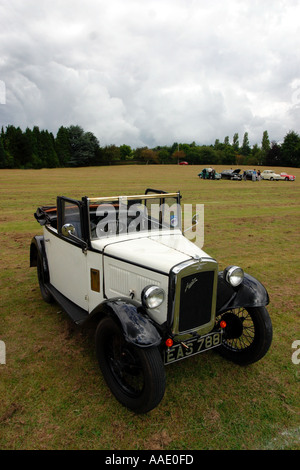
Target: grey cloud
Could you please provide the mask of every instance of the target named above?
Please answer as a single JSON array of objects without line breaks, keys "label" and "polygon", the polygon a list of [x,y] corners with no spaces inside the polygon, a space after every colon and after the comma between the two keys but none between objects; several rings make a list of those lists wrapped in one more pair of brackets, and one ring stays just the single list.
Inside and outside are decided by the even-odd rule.
[{"label": "grey cloud", "polygon": [[6,104],[0,104],[0,125],[12,124],[23,127],[38,125],[55,133],[61,125],[79,124],[87,131],[92,131],[100,141],[101,145],[126,143],[134,147],[171,144],[175,141],[206,143],[238,133],[249,132],[250,143],[260,143],[263,131],[267,129],[271,139],[281,140],[289,129],[297,130],[299,114],[297,92],[300,87],[298,18],[300,10],[298,2],[293,0],[271,1],[236,0],[207,2],[200,0],[152,0],[145,2],[134,0],[105,2],[101,0],[73,1],[43,0],[39,1],[3,0],[0,6],[0,79],[6,86]]}]

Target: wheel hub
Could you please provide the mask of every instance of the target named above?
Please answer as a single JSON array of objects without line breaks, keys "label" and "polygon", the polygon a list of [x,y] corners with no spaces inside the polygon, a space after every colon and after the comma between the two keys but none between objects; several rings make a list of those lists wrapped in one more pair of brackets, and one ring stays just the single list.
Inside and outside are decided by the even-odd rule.
[{"label": "wheel hub", "polygon": [[242,335],[243,331],[243,318],[241,318],[236,315],[232,312],[227,312],[226,314],[222,316],[222,319],[225,320],[227,325],[225,329],[225,334],[227,339],[234,339],[238,338]]}]

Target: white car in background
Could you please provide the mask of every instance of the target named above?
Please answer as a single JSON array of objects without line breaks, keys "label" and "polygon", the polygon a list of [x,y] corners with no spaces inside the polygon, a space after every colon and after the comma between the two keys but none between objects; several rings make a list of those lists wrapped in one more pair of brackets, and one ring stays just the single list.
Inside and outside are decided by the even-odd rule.
[{"label": "white car in background", "polygon": [[276,173],[272,170],[264,170],[261,174],[261,178],[264,180],[272,180],[270,181],[277,180],[282,180],[285,178],[280,175]]}]

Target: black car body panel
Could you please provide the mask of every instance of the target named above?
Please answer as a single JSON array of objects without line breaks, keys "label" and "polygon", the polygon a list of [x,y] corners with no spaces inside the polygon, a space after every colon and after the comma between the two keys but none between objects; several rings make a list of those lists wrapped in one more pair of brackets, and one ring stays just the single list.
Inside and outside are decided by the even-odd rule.
[{"label": "black car body panel", "polygon": [[247,308],[265,306],[269,304],[269,296],[265,287],[255,278],[245,272],[243,282],[236,288],[232,287],[224,278],[223,271],[220,271],[218,277],[217,301],[216,310],[216,315],[220,314],[229,309],[244,307]]},{"label": "black car body panel", "polygon": [[229,170],[224,170],[221,172],[222,178],[223,179],[236,180],[240,180],[242,179],[242,175],[240,173],[241,170],[239,169],[227,169]]},{"label": "black car body panel", "polygon": [[106,300],[90,313],[91,317],[95,317],[97,315],[99,318],[103,314],[113,315],[117,318],[122,328],[125,337],[128,342],[140,347],[150,347],[159,345],[162,340],[161,334],[151,320],[147,317],[147,313],[138,302],[125,298],[116,298],[112,299]]}]

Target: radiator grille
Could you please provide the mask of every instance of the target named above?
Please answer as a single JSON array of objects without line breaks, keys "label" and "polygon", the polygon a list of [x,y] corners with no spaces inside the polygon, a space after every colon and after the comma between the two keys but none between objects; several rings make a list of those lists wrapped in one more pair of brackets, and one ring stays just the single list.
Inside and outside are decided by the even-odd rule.
[{"label": "radiator grille", "polygon": [[179,318],[179,331],[183,332],[189,330],[199,327],[208,323],[211,319],[212,305],[214,282],[214,271],[209,271],[205,272],[199,272],[186,276],[181,279]]}]

